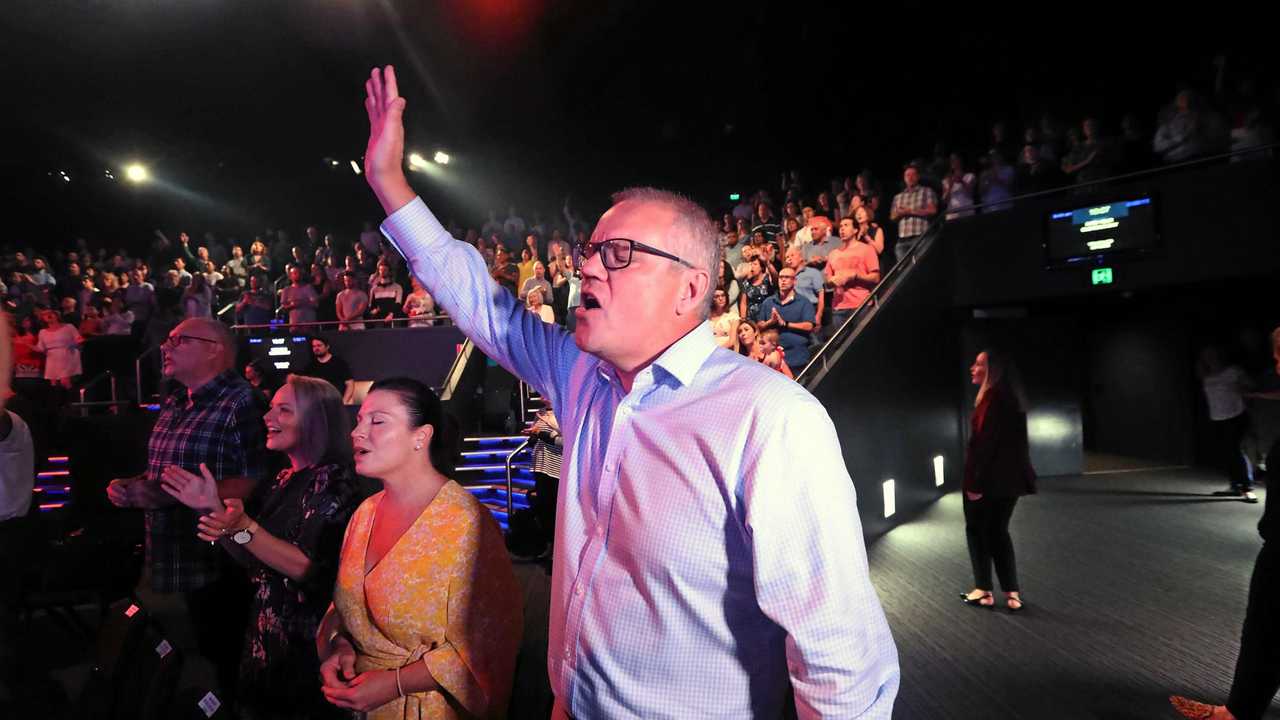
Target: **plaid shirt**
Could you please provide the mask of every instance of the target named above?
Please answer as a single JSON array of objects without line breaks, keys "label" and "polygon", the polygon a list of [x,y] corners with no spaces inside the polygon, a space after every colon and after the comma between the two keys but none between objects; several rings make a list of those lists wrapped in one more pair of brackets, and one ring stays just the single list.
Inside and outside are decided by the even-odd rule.
[{"label": "plaid shirt", "polygon": [[[196,473],[204,462],[216,479],[241,476],[261,480],[267,475],[263,411],[251,386],[230,371],[226,371],[189,395],[184,388],[167,397],[150,437],[145,482],[158,487],[163,469],[171,464]],[[219,548],[199,540],[196,535],[198,512],[181,505],[146,511],[146,559],[151,572],[152,589],[157,592],[179,592],[197,589],[217,580],[219,573]]]},{"label": "plaid shirt", "polygon": [[[914,188],[905,189],[894,197],[892,205],[894,209],[903,209],[917,211],[921,211],[931,204],[937,205],[937,197],[933,190],[926,186],[917,184]],[[900,238],[909,238],[918,236],[924,233],[928,227],[928,219],[924,217],[912,216],[901,218],[898,222],[898,234]]]}]

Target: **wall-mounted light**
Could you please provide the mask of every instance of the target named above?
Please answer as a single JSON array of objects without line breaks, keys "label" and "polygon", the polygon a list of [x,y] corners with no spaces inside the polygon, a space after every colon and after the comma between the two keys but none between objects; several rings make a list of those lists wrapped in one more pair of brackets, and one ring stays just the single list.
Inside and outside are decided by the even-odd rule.
[{"label": "wall-mounted light", "polygon": [[884,518],[889,518],[896,512],[895,483],[894,479],[888,479],[882,483]]},{"label": "wall-mounted light", "polygon": [[933,458],[933,464],[935,479],[935,487],[942,487],[944,484],[944,458],[942,455],[938,455]]}]

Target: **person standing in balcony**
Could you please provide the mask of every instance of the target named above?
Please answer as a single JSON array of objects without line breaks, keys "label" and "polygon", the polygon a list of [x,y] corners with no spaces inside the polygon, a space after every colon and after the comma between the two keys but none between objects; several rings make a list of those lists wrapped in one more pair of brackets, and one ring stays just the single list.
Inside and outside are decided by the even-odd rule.
[{"label": "person standing in balcony", "polygon": [[970,370],[972,383],[979,386],[971,423],[963,480],[965,531],[975,582],[974,589],[961,595],[967,605],[994,608],[992,573],[993,562],[1005,596],[1007,609],[1014,613],[1023,609],[1009,524],[1019,497],[1036,492],[1034,471],[1030,462],[1025,406],[1016,366],[999,351],[988,349],[978,354]]},{"label": "person standing in balcony", "polygon": [[895,248],[896,257],[899,262],[908,255],[929,227],[929,219],[938,213],[937,197],[933,190],[921,184],[919,171],[915,165],[907,165],[903,173],[905,189],[893,197],[890,212],[890,220],[897,223],[898,239]]}]

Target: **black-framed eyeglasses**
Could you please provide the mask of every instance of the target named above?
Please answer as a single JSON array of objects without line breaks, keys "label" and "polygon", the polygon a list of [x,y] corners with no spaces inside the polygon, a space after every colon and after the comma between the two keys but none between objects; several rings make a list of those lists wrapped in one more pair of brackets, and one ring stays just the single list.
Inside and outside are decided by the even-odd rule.
[{"label": "black-framed eyeglasses", "polygon": [[668,259],[690,268],[696,268],[693,264],[675,255],[634,240],[623,238],[611,238],[597,243],[586,242],[574,245],[572,253],[576,272],[580,274],[582,265],[597,253],[600,253],[603,265],[608,270],[620,270],[628,267],[636,251]]},{"label": "black-framed eyeglasses", "polygon": [[168,336],[160,343],[162,347],[169,348],[180,347],[184,342],[192,340],[214,344],[219,344],[219,341],[190,335],[180,334],[182,335],[172,335]]}]

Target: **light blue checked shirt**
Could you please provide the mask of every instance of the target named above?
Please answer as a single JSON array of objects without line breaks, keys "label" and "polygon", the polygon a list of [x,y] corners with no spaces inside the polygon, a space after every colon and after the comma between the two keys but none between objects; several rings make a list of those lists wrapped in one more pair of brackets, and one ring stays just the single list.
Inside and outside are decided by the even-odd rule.
[{"label": "light blue checked shirt", "polygon": [[565,439],[553,568],[548,664],[552,690],[576,718],[778,718],[791,683],[799,717],[890,718],[899,682],[896,648],[869,577],[855,495],[830,418],[813,396],[775,371],[717,346],[706,322],[671,346],[624,391],[610,364],[577,348],[571,335],[527,312],[515,297],[492,281],[476,249],[451,238],[419,198],[387,218],[381,229],[407,260],[413,273],[479,348],[551,399]]}]

